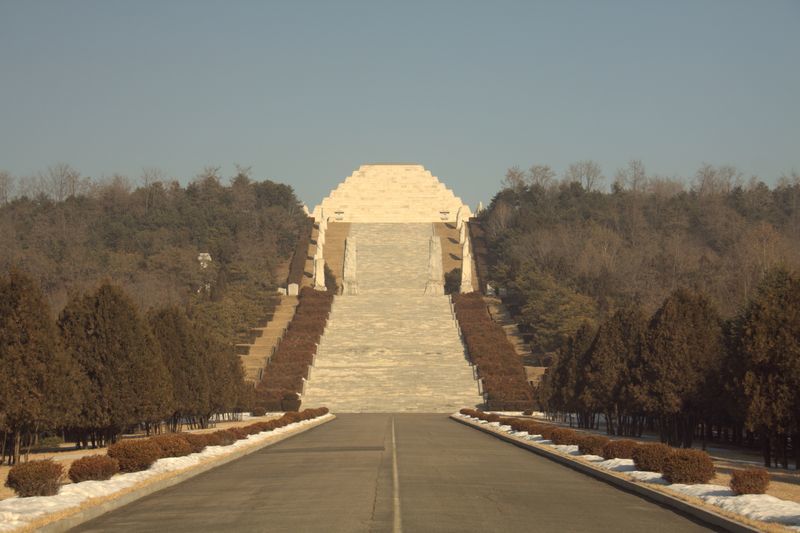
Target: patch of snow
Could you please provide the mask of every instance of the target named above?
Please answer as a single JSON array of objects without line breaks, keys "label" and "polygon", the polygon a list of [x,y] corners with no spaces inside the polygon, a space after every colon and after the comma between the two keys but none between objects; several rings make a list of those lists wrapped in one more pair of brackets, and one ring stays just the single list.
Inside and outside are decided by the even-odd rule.
[{"label": "patch of snow", "polygon": [[267,440],[274,435],[279,435],[319,420],[331,418],[331,413],[321,417],[290,424],[284,427],[251,435],[228,446],[208,446],[201,452],[179,457],[159,459],[147,470],[139,472],[119,474],[106,481],[88,481],[64,485],[58,495],[21,498],[17,497],[0,500],[0,531],[11,531],[23,527],[30,522],[51,513],[61,512],[80,505],[88,499],[104,496],[109,496],[133,486],[152,477],[168,472],[181,470],[195,465],[209,458],[227,455],[238,449]]},{"label": "patch of snow", "polygon": [[599,462],[604,460],[604,458],[600,456],[592,454],[587,454],[585,455],[580,455],[579,458],[580,458],[587,461],[594,462]]},{"label": "patch of snow", "polygon": [[616,458],[614,459],[605,460],[596,465],[601,468],[613,471],[620,472],[629,472],[636,471],[636,468],[632,459],[620,459]]},{"label": "patch of snow", "polygon": [[574,455],[579,455],[579,449],[578,445],[566,445],[548,444],[553,448],[563,453]]}]

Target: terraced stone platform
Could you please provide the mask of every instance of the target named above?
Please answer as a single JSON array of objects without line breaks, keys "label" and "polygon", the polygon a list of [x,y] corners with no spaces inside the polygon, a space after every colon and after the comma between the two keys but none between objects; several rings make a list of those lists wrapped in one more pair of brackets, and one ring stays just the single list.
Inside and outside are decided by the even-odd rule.
[{"label": "terraced stone platform", "polygon": [[309,407],[324,405],[336,412],[451,412],[458,407],[479,405],[482,401],[453,318],[448,296],[424,296],[427,279],[428,242],[433,230],[432,224],[367,224],[353,223],[349,235],[358,241],[358,296],[336,296],[328,324],[320,344],[303,399],[303,405]]}]

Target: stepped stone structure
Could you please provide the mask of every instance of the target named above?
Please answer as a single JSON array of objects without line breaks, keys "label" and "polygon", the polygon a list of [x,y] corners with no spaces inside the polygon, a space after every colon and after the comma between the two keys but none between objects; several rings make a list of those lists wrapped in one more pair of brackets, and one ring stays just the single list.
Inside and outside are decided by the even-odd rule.
[{"label": "stepped stone structure", "polygon": [[313,211],[314,220],[377,223],[413,223],[455,221],[460,209],[462,219],[468,219],[471,214],[468,207],[434,176],[421,165],[415,164],[364,164],[336,188]]},{"label": "stepped stone structure", "polygon": [[309,407],[325,405],[338,412],[451,412],[459,407],[480,405],[483,400],[460,338],[448,296],[425,296],[428,274],[431,224],[363,224],[351,224],[349,238],[356,237],[358,244],[358,296],[335,296],[331,314],[303,395],[303,405]]},{"label": "stepped stone structure", "polygon": [[[466,356],[449,297],[443,294],[442,237],[435,226],[466,220],[470,214],[469,208],[420,164],[372,164],[361,166],[314,209],[313,214],[321,231],[335,232],[347,222],[346,245],[334,255],[325,248],[325,261],[330,263],[334,275],[343,279],[342,294],[337,295],[302,397],[304,407],[327,406],[337,412],[451,412],[459,407],[481,405],[483,401],[473,370]],[[431,290],[431,280],[438,286]]]}]

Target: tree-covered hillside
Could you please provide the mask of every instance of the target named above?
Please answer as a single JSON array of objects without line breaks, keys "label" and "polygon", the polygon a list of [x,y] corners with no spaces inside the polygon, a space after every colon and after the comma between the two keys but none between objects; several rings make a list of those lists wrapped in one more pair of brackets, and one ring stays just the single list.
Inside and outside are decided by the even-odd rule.
[{"label": "tree-covered hillside", "polygon": [[598,189],[603,177],[598,166],[588,161],[572,165],[560,181],[548,166],[535,166],[524,172],[514,168],[508,171],[504,189],[496,195],[488,209],[480,215],[490,249],[490,276],[492,283],[509,291],[506,299],[533,336],[533,350],[539,354],[552,354],[586,321],[596,325],[629,304],[636,303],[650,316],[671,292],[682,286],[701,290],[725,319],[732,316],[748,301],[766,270],[779,264],[795,270],[800,264],[800,175],[783,176],[772,189],[754,177],[746,182],[734,168],[702,166],[692,180],[684,181],[648,176],[641,162],[635,161],[619,171],[608,193]]},{"label": "tree-covered hillside", "polygon": [[[133,189],[125,178],[118,177],[95,184],[67,166],[59,165],[36,177],[18,181],[12,190],[6,173],[4,193],[0,198],[0,272],[16,266],[39,280],[55,316],[64,306],[71,293],[92,291],[103,280],[122,286],[142,309],[167,304],[188,306],[193,316],[211,327],[228,342],[263,318],[277,285],[284,283],[285,270],[304,217],[300,205],[290,186],[266,181],[252,181],[244,168],[224,186],[216,168],[207,169],[186,187],[161,179],[158,172],[146,171],[140,186]],[[209,253],[212,261],[203,269],[198,260],[199,253]]]}]

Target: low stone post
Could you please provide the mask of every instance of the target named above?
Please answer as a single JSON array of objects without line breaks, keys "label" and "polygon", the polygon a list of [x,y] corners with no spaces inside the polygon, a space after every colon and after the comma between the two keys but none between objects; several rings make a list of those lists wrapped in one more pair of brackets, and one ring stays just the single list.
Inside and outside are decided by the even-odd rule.
[{"label": "low stone post", "polygon": [[343,295],[358,295],[357,272],[357,243],[355,237],[347,237],[345,240],[345,252],[343,274]]}]

